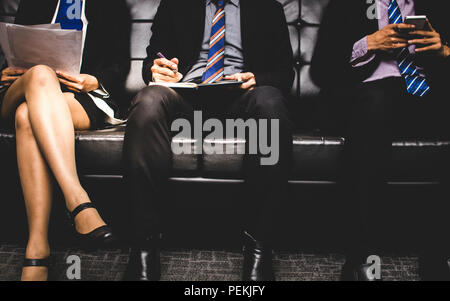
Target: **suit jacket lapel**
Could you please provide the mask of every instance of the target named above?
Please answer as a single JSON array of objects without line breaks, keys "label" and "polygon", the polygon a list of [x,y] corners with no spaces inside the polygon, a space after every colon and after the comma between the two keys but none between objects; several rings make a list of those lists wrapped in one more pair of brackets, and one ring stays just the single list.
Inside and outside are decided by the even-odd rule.
[{"label": "suit jacket lapel", "polygon": [[[256,3],[254,7],[251,0],[240,0],[241,25],[241,30],[242,44],[244,56],[249,51],[251,50],[248,48],[252,46],[251,39],[254,35],[252,34],[257,30],[256,25],[259,23],[255,19],[257,14],[254,14],[256,5]],[[245,59],[244,57],[244,61],[246,61]]]},{"label": "suit jacket lapel", "polygon": [[188,1],[179,1],[179,9],[176,15],[180,38],[180,47],[183,47],[183,51],[189,52],[192,59],[197,59],[197,56],[200,51],[203,40],[205,24],[205,0],[192,0]]},{"label": "suit jacket lapel", "polygon": [[[201,45],[203,41],[205,25],[205,1],[203,0],[196,0],[193,5],[193,14],[192,12],[191,16],[193,19],[191,25],[192,23],[192,28],[191,32],[193,36],[192,37],[192,41],[194,42],[194,46],[197,47],[201,47]],[[185,2],[189,2],[191,1],[187,1]]]}]

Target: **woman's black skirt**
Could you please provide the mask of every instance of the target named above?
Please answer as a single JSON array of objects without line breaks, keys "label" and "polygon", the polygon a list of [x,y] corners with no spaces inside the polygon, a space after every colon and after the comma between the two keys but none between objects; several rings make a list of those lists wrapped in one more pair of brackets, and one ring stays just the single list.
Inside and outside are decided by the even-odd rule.
[{"label": "woman's black skirt", "polygon": [[[88,94],[83,92],[84,93],[74,93],[75,99],[81,104],[88,116],[90,120],[91,128],[89,128],[93,130],[105,128],[105,113],[98,108]],[[7,91],[8,90],[4,88],[0,90],[0,108],[4,97]],[[68,92],[73,93],[63,87],[63,92]]]}]

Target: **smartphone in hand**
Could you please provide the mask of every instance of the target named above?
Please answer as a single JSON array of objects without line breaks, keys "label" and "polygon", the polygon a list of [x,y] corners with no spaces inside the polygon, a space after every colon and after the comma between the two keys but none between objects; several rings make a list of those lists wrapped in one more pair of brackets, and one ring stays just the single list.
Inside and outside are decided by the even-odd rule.
[{"label": "smartphone in hand", "polygon": [[407,24],[414,25],[415,27],[414,31],[415,30],[427,30],[425,31],[431,30],[428,25],[427,20],[427,16],[422,15],[420,16],[407,16],[404,23]]}]

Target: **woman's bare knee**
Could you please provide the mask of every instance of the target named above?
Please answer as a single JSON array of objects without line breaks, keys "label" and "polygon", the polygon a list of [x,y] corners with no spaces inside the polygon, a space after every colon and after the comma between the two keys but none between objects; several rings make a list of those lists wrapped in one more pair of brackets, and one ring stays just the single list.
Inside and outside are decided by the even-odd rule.
[{"label": "woman's bare knee", "polygon": [[43,65],[36,65],[28,70],[23,76],[26,82],[25,83],[38,85],[39,87],[43,87],[49,83],[53,83],[56,81],[58,81],[57,76],[54,70],[47,66]]},{"label": "woman's bare knee", "polygon": [[28,107],[26,103],[21,103],[23,104],[19,105],[15,113],[15,127],[16,131],[27,132],[25,131],[30,132],[32,131],[31,127],[31,123],[29,117],[29,112]]}]

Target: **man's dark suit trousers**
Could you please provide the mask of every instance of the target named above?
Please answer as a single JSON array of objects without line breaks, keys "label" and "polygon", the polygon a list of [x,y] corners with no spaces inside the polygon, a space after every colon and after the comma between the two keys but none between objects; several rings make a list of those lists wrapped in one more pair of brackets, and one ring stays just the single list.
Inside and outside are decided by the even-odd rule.
[{"label": "man's dark suit trousers", "polygon": [[[124,145],[125,180],[128,186],[131,205],[132,219],[134,225],[135,237],[138,242],[153,234],[164,232],[164,221],[171,195],[168,185],[172,167],[172,158],[171,141],[174,134],[171,130],[171,123],[180,117],[192,121],[195,110],[201,110],[205,117],[221,119],[228,118],[279,120],[280,128],[279,138],[280,154],[278,163],[271,166],[260,165],[261,155],[244,155],[245,183],[244,199],[246,211],[244,227],[259,240],[267,241],[271,239],[276,214],[280,206],[287,196],[288,182],[292,153],[292,125],[286,98],[278,89],[268,86],[257,87],[250,91],[222,93],[192,97],[166,87],[158,86],[150,86],[141,91],[134,100],[130,111]],[[196,196],[188,195],[186,201]],[[230,215],[230,223],[235,221]]]}]

